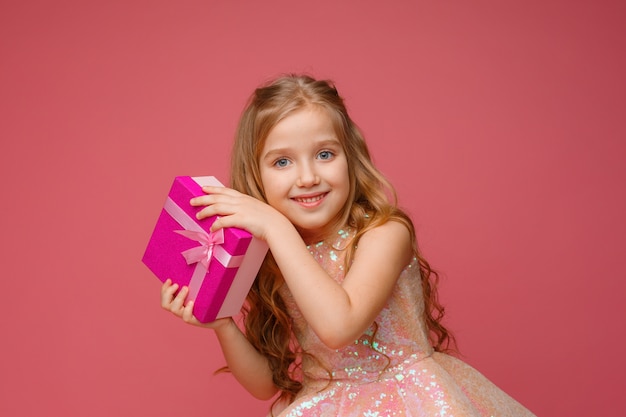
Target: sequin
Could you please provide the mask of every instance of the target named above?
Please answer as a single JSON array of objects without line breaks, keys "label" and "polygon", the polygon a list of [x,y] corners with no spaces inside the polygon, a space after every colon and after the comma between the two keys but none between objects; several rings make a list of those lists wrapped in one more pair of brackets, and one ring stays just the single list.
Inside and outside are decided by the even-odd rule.
[{"label": "sequin", "polygon": [[[302,360],[303,388],[292,404],[274,411],[274,417],[311,417],[315,416],[350,417],[378,417],[401,416],[424,417],[436,416],[455,417],[529,417],[534,415],[481,375],[478,371],[454,357],[433,351],[428,342],[426,326],[422,317],[424,307],[417,258],[413,260],[401,274],[391,297],[373,324],[361,337],[342,349],[330,349],[323,344],[304,320],[287,288],[283,287],[281,293],[292,317],[296,336],[302,348],[315,356],[315,361],[305,355]],[[355,233],[350,229],[343,229],[338,232],[336,239],[308,246],[310,253],[340,284],[344,279],[343,265],[346,247]]]}]

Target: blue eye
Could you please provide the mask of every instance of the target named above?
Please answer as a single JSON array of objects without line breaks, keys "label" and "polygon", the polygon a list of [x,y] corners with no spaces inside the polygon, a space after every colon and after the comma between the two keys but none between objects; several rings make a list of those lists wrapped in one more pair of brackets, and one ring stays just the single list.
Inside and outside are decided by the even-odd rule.
[{"label": "blue eye", "polygon": [[333,157],[333,153],[330,151],[322,151],[318,154],[318,158],[323,160],[327,160],[332,158]]},{"label": "blue eye", "polygon": [[277,160],[274,163],[275,166],[281,168],[286,167],[289,163],[288,159],[282,158]]}]

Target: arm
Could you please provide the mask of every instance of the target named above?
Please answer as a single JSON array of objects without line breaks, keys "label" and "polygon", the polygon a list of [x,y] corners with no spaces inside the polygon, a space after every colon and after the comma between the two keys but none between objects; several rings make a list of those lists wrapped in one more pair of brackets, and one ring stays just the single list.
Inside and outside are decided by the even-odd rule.
[{"label": "arm", "polygon": [[402,270],[410,261],[412,254],[409,232],[401,223],[389,222],[366,233],[359,242],[351,268],[341,284],[332,279],[310,255],[303,242],[293,237],[286,239],[285,235],[271,234],[268,241],[273,254],[298,305],[311,327],[325,344],[332,348],[339,348],[353,342],[369,327],[386,303]]},{"label": "arm", "polygon": [[177,293],[178,285],[168,280],[162,285],[161,296],[161,303],[163,308],[182,318],[187,323],[201,327],[211,328],[215,331],[229,369],[240,384],[256,398],[264,400],[270,399],[278,390],[273,383],[271,370],[267,361],[249,342],[245,336],[237,326],[232,318],[224,318],[205,324],[198,321],[193,315],[193,301],[185,302],[188,292],[188,288],[184,287]]},{"label": "arm", "polygon": [[410,234],[404,226],[396,222],[389,222],[368,232],[361,238],[351,268],[341,285],[328,275],[310,254],[298,232],[286,217],[268,205],[248,196],[226,188],[208,187],[204,190],[212,194],[191,200],[193,205],[207,205],[199,214],[200,219],[217,214],[223,215],[212,225],[214,230],[223,227],[241,227],[267,242],[278,265],[304,317],[321,340],[330,348],[339,348],[351,343],[369,327],[386,303],[402,270],[410,261],[412,254]]}]

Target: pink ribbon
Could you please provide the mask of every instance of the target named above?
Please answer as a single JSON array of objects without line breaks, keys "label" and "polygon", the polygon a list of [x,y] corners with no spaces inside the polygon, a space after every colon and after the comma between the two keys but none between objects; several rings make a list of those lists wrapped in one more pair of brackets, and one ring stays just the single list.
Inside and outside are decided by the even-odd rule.
[{"label": "pink ribbon", "polygon": [[176,230],[175,232],[196,241],[200,242],[200,246],[195,247],[181,252],[188,264],[196,263],[196,265],[189,282],[189,299],[196,299],[208,271],[208,267],[213,258],[215,259],[226,268],[238,267],[242,264],[244,255],[234,256],[230,255],[223,247],[224,239],[224,234],[223,229],[213,233],[207,232],[203,229],[181,208],[168,196],[164,205],[164,210],[181,226],[186,230]]},{"label": "pink ribbon", "polygon": [[224,243],[224,238],[223,229],[219,229],[217,232],[204,232],[185,230],[176,230],[175,232],[183,236],[200,243],[201,245],[181,252],[185,259],[188,265],[200,262],[206,269],[208,272],[215,245],[220,245]]}]

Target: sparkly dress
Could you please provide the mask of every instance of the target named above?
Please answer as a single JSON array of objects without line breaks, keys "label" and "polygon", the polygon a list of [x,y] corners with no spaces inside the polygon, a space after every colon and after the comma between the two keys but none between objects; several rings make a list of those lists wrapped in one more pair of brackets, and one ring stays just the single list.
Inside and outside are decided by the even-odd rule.
[{"label": "sparkly dress", "polygon": [[[313,416],[370,417],[399,416],[424,417],[438,416],[457,417],[511,416],[520,417],[534,415],[467,364],[451,356],[433,351],[427,337],[427,331],[423,316],[424,305],[417,259],[412,261],[401,274],[391,298],[366,333],[353,343],[341,349],[330,349],[321,342],[305,321],[288,289],[284,287],[281,292],[293,321],[296,336],[302,349],[315,357],[304,355],[302,362],[303,388],[291,405],[274,408],[273,415],[279,417]],[[310,252],[325,270],[339,282],[343,281],[343,248],[353,234],[341,231],[336,243],[322,242],[309,247]]]}]

